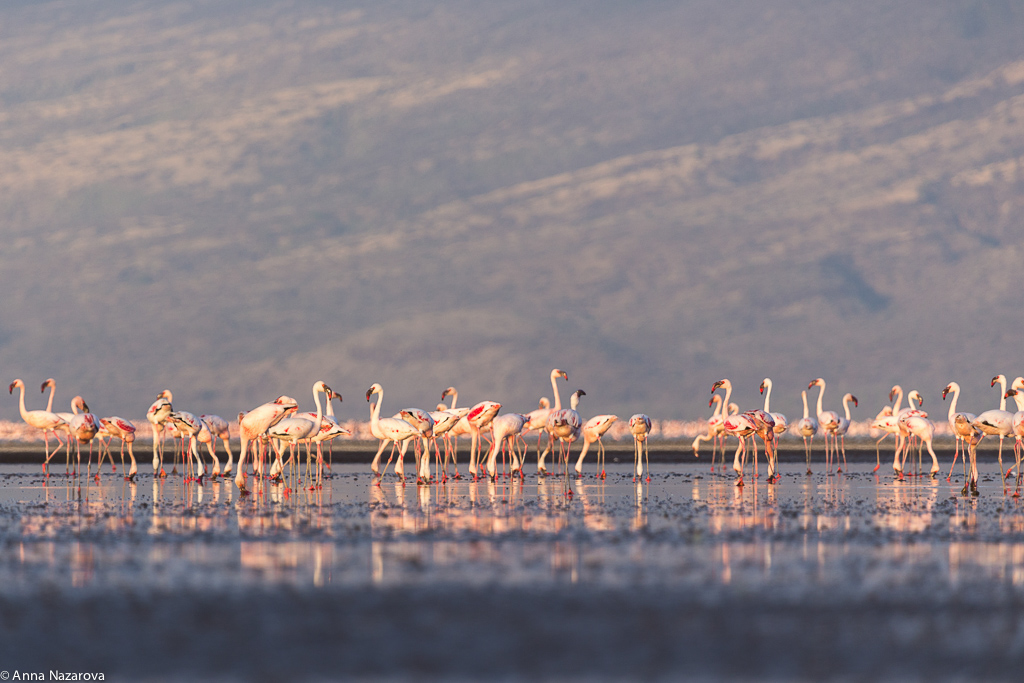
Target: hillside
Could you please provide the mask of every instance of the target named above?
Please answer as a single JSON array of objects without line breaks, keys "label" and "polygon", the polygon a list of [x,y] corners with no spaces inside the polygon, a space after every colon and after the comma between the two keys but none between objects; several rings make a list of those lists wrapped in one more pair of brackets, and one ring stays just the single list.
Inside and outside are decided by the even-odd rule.
[{"label": "hillside", "polygon": [[[345,417],[365,417],[362,393],[375,380],[389,389],[385,412],[407,405],[433,406],[445,386],[456,384],[465,403],[495,397],[514,410],[531,410],[556,365],[588,392],[581,411],[695,419],[704,414],[711,382],[730,375],[746,408],[765,374],[776,379],[775,409],[799,413],[799,390],[816,375],[827,377],[832,406],[847,389],[860,396],[863,416],[878,411],[892,382],[918,387],[941,414],[941,386],[955,378],[975,411],[994,405],[993,373],[1020,374],[1014,343],[1022,333],[1014,271],[1023,254],[1024,10],[1006,2],[811,3],[648,3],[638,10],[608,2],[409,3],[231,2],[215,3],[33,3],[0,7],[0,214],[6,239],[0,243],[0,368],[34,386],[50,375],[59,379],[59,404],[81,392],[96,411],[138,418],[161,388],[172,388],[180,407],[227,416],[286,392],[308,405],[311,382],[321,377],[345,396]],[[12,398],[0,417],[17,418]]]}]

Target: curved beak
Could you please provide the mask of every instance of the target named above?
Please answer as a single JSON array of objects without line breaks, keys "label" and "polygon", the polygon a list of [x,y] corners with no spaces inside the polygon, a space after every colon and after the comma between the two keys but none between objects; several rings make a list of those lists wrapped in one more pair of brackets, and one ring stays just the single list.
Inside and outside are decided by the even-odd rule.
[{"label": "curved beak", "polygon": [[855,397],[851,397],[855,407],[859,407],[858,399]]},{"label": "curved beak", "polygon": [[372,388],[370,389],[368,389],[366,393],[366,401],[369,402],[372,394],[373,393]]}]

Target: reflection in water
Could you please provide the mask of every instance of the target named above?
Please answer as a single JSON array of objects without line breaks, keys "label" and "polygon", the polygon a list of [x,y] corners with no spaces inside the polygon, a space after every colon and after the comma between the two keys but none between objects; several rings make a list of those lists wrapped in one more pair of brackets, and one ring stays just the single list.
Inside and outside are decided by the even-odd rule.
[{"label": "reflection in water", "polygon": [[886,480],[861,467],[839,476],[788,474],[776,485],[754,477],[738,488],[730,476],[710,474],[698,467],[668,466],[655,470],[650,483],[632,481],[625,465],[604,480],[591,477],[574,481],[574,497],[566,497],[560,478],[458,480],[424,486],[389,478],[379,484],[359,467],[337,467],[321,490],[267,483],[254,495],[240,498],[230,482],[213,481],[184,485],[180,476],[127,482],[118,477],[72,479],[19,474],[0,488],[0,532],[14,551],[0,557],[0,586],[13,591],[45,582],[74,587],[141,583],[170,588],[186,585],[380,586],[587,583],[615,586],[668,583],[691,586],[769,587],[911,586],[940,580],[958,588],[992,581],[1024,586],[1024,508],[992,482],[980,498],[961,498],[958,484],[925,477]]}]

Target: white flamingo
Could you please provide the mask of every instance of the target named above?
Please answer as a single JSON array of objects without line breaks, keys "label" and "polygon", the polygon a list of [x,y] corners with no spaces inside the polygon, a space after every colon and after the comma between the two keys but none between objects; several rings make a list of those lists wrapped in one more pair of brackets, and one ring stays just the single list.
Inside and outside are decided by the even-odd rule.
[{"label": "white flamingo", "polygon": [[[562,410],[560,395],[557,383],[557,378],[562,378],[568,381],[568,376],[566,372],[557,368],[550,371],[550,378],[554,399],[554,405],[546,414],[543,407],[529,413],[530,420],[528,429],[542,429],[538,436],[538,455],[537,464],[538,476],[547,474],[545,461],[546,457],[552,450],[554,446],[554,438],[547,426],[550,415],[554,412]],[[542,453],[540,446],[544,432],[548,433],[548,443]],[[541,427],[533,427],[539,423]]]},{"label": "white flamingo", "polygon": [[[209,446],[211,455],[214,460],[214,468],[212,472],[212,476],[217,476],[222,475],[227,478],[231,473],[233,469],[233,454],[230,444],[230,429],[229,424],[226,420],[219,416],[214,414],[203,414],[199,416],[207,427],[211,435],[212,439]],[[228,457],[225,467],[221,473],[220,469],[220,465],[215,453],[216,445],[216,438],[220,438],[223,444]]]},{"label": "white flamingo", "polygon": [[985,435],[999,437],[999,449],[998,458],[1001,474],[1001,478],[1005,478],[1006,474],[1003,470],[1003,466],[1001,457],[1004,439],[1013,435],[1012,421],[1013,415],[1006,410],[1006,376],[1001,374],[996,376],[991,380],[990,386],[1000,383],[1000,403],[999,408],[986,411],[980,414],[971,422],[972,426],[980,431]]},{"label": "white flamingo", "polygon": [[[817,400],[817,409],[816,414],[820,428],[824,431],[825,435],[826,474],[831,474],[831,460],[836,447],[834,435],[839,423],[839,415],[834,411],[827,411],[823,409],[823,397],[826,387],[826,383],[824,379],[819,377],[808,384],[808,392],[815,386],[819,387],[819,392]],[[829,436],[833,436],[831,449]]]},{"label": "white flamingo", "polygon": [[[52,378],[48,378],[42,385],[43,392],[47,387],[51,389],[48,400],[46,410],[53,412],[66,422],[68,426],[66,433],[69,446],[71,437],[75,439],[76,445],[76,474],[80,467],[80,445],[85,444],[90,444],[90,462],[91,464],[92,441],[100,429],[99,418],[91,413],[82,396],[75,396],[71,402],[71,412],[53,411],[53,405],[56,388],[56,381]],[[69,447],[66,451],[66,471],[70,469]]]},{"label": "white flamingo", "polygon": [[[471,435],[471,429],[468,423],[464,418],[469,413],[470,408],[457,408],[458,392],[455,387],[451,386],[444,390],[441,396],[442,402],[448,395],[452,397],[451,407],[444,409],[456,416],[455,423],[449,428],[444,436],[446,449],[450,449],[451,456],[455,471],[454,478],[462,478],[458,471],[457,461],[458,437]],[[446,450],[446,457],[443,475],[446,479],[446,473],[448,450]],[[444,406],[438,405],[439,411]]]},{"label": "white flamingo", "polygon": [[[897,445],[894,457],[894,470],[899,478],[903,479],[903,465],[912,443],[912,439],[917,435],[910,430],[908,420],[913,417],[927,419],[928,413],[919,409],[923,404],[923,398],[916,389],[907,393],[908,407],[898,410],[894,409],[898,431],[896,435]],[[902,388],[896,384],[893,389],[898,395],[896,405],[897,409],[902,398]]]},{"label": "white flamingo", "polygon": [[[307,463],[306,476],[309,477],[312,438],[320,432],[323,425],[323,407],[320,400],[321,392],[329,396],[331,389],[322,381],[317,381],[312,386],[312,392],[317,411],[315,415],[300,414],[280,420],[266,431],[275,450],[276,460],[270,476],[282,476],[285,464],[282,460],[281,443],[288,443],[290,455],[289,462],[296,458],[299,444],[305,441],[307,453]],[[312,486],[319,486],[322,476],[322,459],[318,451],[316,481]]]},{"label": "white flamingo", "polygon": [[133,481],[137,473],[137,464],[133,452],[133,444],[135,437],[136,428],[131,422],[117,416],[110,416],[112,417],[101,418],[100,422],[103,428],[113,437],[121,440],[121,455],[122,467],[124,462],[123,458],[125,445],[127,445],[129,454],[131,461],[131,467],[124,479]]},{"label": "white flamingo", "polygon": [[1022,445],[1022,438],[1024,438],[1024,391],[1012,388],[1005,393],[1005,397],[1010,397],[1014,398],[1018,409],[1014,414],[1012,418],[1012,427],[1015,438],[1014,450],[1017,470],[1016,483],[1015,491],[1012,497],[1020,497],[1021,477]]},{"label": "white flamingo", "polygon": [[486,472],[493,481],[496,477],[497,472],[496,465],[499,448],[504,452],[506,445],[510,455],[510,471],[513,476],[522,472],[522,468],[515,445],[515,439],[522,431],[527,421],[526,416],[518,413],[509,413],[495,416],[491,421],[493,441],[487,457]]},{"label": "white flamingo", "polygon": [[153,433],[153,466],[154,474],[158,473],[162,477],[167,476],[162,467],[162,462],[164,455],[164,439],[165,425],[169,415],[173,410],[172,404],[173,396],[170,390],[162,390],[156,400],[147,411],[146,418],[150,422]]},{"label": "white flamingo", "polygon": [[[195,481],[201,483],[205,472],[205,468],[201,457],[198,451],[199,434],[206,428],[201,419],[197,416],[187,411],[172,411],[167,419],[176,426],[180,432],[186,436],[188,440],[187,450],[189,455],[189,462],[195,461],[196,465],[195,469],[196,477],[186,476],[185,483]],[[207,429],[207,440],[209,440],[209,433]],[[186,474],[190,468],[186,466]]]},{"label": "white flamingo", "polygon": [[[726,434],[734,436],[738,439],[739,443],[734,455],[733,469],[738,473],[737,486],[744,486],[743,473],[745,464],[746,448],[746,438],[757,432],[757,425],[749,415],[745,414],[726,415],[723,425]],[[723,405],[728,404],[731,397],[732,386],[730,380],[726,378],[715,382],[712,389],[712,394],[720,388],[725,388],[725,395],[723,399]]]},{"label": "white flamingo", "polygon": [[630,417],[629,424],[630,431],[634,439],[634,481],[639,477],[643,478],[644,465],[646,462],[647,470],[646,482],[650,481],[648,438],[652,428],[651,418],[645,414],[639,413]]},{"label": "white flamingo", "polygon": [[760,391],[765,395],[763,410],[771,415],[775,423],[774,431],[777,435],[781,435],[787,431],[789,425],[787,417],[782,413],[770,411],[770,402],[773,385],[772,379],[765,377],[760,386]]},{"label": "white flamingo", "polygon": [[546,428],[549,434],[559,442],[559,463],[563,468],[563,472],[567,495],[572,495],[572,490],[567,486],[568,478],[569,459],[571,450],[571,444],[578,439],[582,428],[582,420],[577,410],[580,398],[587,394],[582,390],[577,390],[570,396],[570,408],[565,408],[552,412],[549,416]]},{"label": "white flamingo", "polygon": [[[395,446],[401,444],[398,461],[395,470],[404,482],[404,456],[409,440],[419,435],[417,428],[404,420],[393,418],[380,418],[380,411],[383,400],[383,387],[375,382],[366,392],[366,399],[368,403],[374,394],[378,394],[378,400],[371,405],[371,432],[373,436],[381,441],[378,451],[371,463],[371,469],[378,478],[378,483],[390,464],[394,454]],[[392,443],[392,450],[383,473],[378,470],[381,454],[388,443]]]},{"label": "white flamingo", "polygon": [[486,429],[502,407],[500,403],[486,400],[475,405],[464,418],[469,425],[471,437],[471,449],[469,467],[469,471],[476,480],[478,476],[477,460],[481,450],[482,433]]},{"label": "white flamingo", "polygon": [[918,455],[920,460],[922,444],[926,447],[932,459],[932,467],[930,471],[931,477],[935,478],[940,470],[936,454],[933,449],[932,443],[934,434],[934,425],[929,419],[914,415],[905,415],[900,418],[901,425],[905,426],[908,433],[918,438],[920,442],[918,445]]},{"label": "white flamingo", "polygon": [[[855,407],[859,406],[857,398],[850,393],[846,393],[843,397],[842,402],[845,413],[845,417],[840,417],[838,423],[832,431],[834,444],[837,436],[839,440],[839,446],[843,459],[843,468],[847,467],[847,462],[845,454],[845,434],[847,433],[851,423],[851,417],[849,403],[851,400]],[[842,469],[837,468],[837,472],[842,472]],[[838,455],[836,459],[838,466]]]},{"label": "white flamingo", "polygon": [[[971,424],[977,416],[971,413],[957,411],[957,407],[960,390],[959,384],[955,382],[949,382],[942,392],[943,401],[951,391],[953,396],[949,409],[947,419],[955,438],[955,447],[954,460],[947,481],[951,480],[952,471],[954,467],[958,456],[963,458],[965,473],[965,482],[967,478],[967,445],[977,431]],[[964,419],[957,421],[957,415],[961,415]]]},{"label": "white flamingo", "polygon": [[803,417],[794,424],[794,430],[802,437],[804,442],[807,471],[808,475],[812,474],[811,465],[811,459],[813,440],[819,429],[819,424],[817,419],[809,414],[806,389],[801,391],[803,405]]},{"label": "white flamingo", "polygon": [[[235,484],[243,495],[248,493],[245,485],[246,481],[245,463],[249,450],[249,445],[260,440],[270,427],[297,410],[297,402],[294,398],[282,395],[273,401],[263,404],[248,412],[239,414],[240,452],[238,464],[238,471],[235,478]],[[258,443],[253,444],[258,447]]]},{"label": "white flamingo", "polygon": [[611,427],[618,418],[616,415],[606,414],[592,417],[583,424],[582,433],[584,443],[575,466],[576,476],[582,476],[582,464],[591,444],[596,442],[598,446],[598,471],[596,477],[606,479],[604,449],[602,437]]},{"label": "white flamingo", "polygon": [[[50,460],[56,453],[62,444],[56,430],[67,430],[67,423],[55,413],[44,410],[37,410],[27,411],[25,405],[25,383],[20,379],[16,379],[9,385],[9,393],[13,394],[14,388],[21,388],[19,411],[23,420],[32,427],[43,431],[45,446],[45,459],[42,467],[45,474],[47,470],[47,466]],[[49,449],[48,438],[51,431],[59,443],[52,454]]]}]

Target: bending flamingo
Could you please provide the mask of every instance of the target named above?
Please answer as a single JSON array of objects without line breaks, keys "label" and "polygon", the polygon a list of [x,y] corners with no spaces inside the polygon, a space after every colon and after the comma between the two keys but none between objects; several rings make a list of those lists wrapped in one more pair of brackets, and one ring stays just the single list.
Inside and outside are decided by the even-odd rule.
[{"label": "bending flamingo", "polygon": [[629,427],[634,439],[634,482],[637,477],[643,477],[644,462],[647,466],[647,476],[646,481],[650,482],[648,439],[652,426],[651,418],[645,414],[640,413],[632,415],[629,421]]},{"label": "bending flamingo", "polygon": [[605,467],[604,449],[602,437],[618,419],[616,415],[597,415],[585,422],[582,428],[582,432],[584,443],[575,467],[576,476],[582,476],[582,464],[591,443],[598,442],[598,472],[596,476],[602,479],[606,478]]}]

